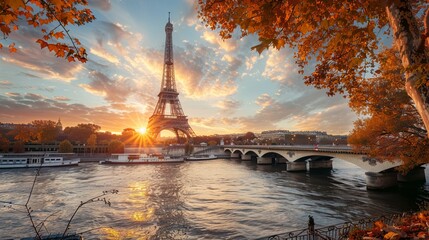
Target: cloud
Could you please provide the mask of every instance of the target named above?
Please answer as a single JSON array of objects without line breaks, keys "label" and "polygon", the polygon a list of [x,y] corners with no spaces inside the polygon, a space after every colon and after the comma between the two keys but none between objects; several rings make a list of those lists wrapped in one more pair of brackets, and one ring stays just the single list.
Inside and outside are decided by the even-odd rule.
[{"label": "cloud", "polygon": [[227,52],[231,52],[237,49],[238,43],[237,45],[237,41],[231,38],[232,39],[226,39],[224,40],[220,38],[216,32],[210,31],[204,31],[202,36],[201,37],[201,38],[210,43],[214,45],[215,45],[216,49],[218,47],[222,49]]},{"label": "cloud", "polygon": [[104,11],[109,11],[111,8],[111,4],[110,0],[88,0],[88,6],[91,8],[97,8]]},{"label": "cloud", "polygon": [[228,96],[235,93],[238,87],[235,79],[238,77],[238,70],[242,64],[242,62],[239,58],[229,55],[225,55],[225,61],[221,61],[217,60],[218,56],[215,49],[200,45],[193,45],[189,43],[185,43],[185,48],[176,48],[176,60],[175,62],[176,78],[183,87],[183,91],[189,98],[214,97]]},{"label": "cloud", "polygon": [[95,47],[90,48],[90,53],[94,54],[94,55],[106,60],[111,63],[115,64],[119,64],[120,62],[120,60],[114,55],[104,49],[100,47],[97,46]]},{"label": "cloud", "polygon": [[56,96],[55,98],[54,96],[54,100],[59,101],[70,101],[70,99],[64,96]]},{"label": "cloud", "polygon": [[226,100],[219,101],[215,103],[215,107],[216,107],[222,110],[223,113],[228,114],[234,113],[241,105],[241,104],[239,101],[231,99],[224,99]]},{"label": "cloud", "polygon": [[5,87],[13,86],[11,85],[13,84],[9,81],[4,80],[0,81],[0,86]]},{"label": "cloud", "polygon": [[26,93],[24,97],[26,99],[35,101],[44,99],[44,97],[42,95],[30,93]]},{"label": "cloud", "polygon": [[302,78],[298,73],[298,69],[295,64],[291,53],[289,53],[287,49],[278,50],[271,48],[266,52],[267,56],[265,68],[263,72],[262,71],[262,76],[269,78],[270,80],[277,81],[285,85],[292,85],[296,78]]},{"label": "cloud", "polygon": [[127,30],[126,26],[122,25],[119,23],[115,23],[104,21],[98,22],[95,32],[97,42],[100,48],[106,45],[114,45],[112,46],[119,49],[117,50],[123,51],[126,46],[136,47],[136,45],[142,38],[140,34],[135,34]]},{"label": "cloud", "polygon": [[246,69],[247,70],[252,70],[254,65],[258,59],[263,57],[263,55],[262,55],[259,57],[255,55],[248,57],[246,57],[246,63],[245,61]]},{"label": "cloud", "polygon": [[273,102],[274,100],[266,93],[261,95],[256,99],[255,103],[263,108],[270,106]]},{"label": "cloud", "polygon": [[190,26],[197,25],[199,24],[199,20],[197,14],[197,1],[191,0],[186,0],[186,4],[188,4],[188,11],[185,12],[183,19],[189,27]]},{"label": "cloud", "polygon": [[304,117],[306,118],[299,117],[295,120],[297,123],[294,127],[301,130],[321,130],[325,131],[329,133],[338,134],[348,134],[352,128],[352,124],[356,119],[356,115],[351,111],[346,103],[334,105],[323,110]]},{"label": "cloud", "polygon": [[99,96],[103,96],[107,101],[112,102],[125,102],[128,97],[132,95],[132,89],[135,89],[134,83],[130,80],[122,76],[118,76],[114,79],[109,78],[109,77],[102,73],[97,71],[91,71],[90,74],[90,78],[92,81],[88,84],[80,84],[80,86],[88,92]]}]

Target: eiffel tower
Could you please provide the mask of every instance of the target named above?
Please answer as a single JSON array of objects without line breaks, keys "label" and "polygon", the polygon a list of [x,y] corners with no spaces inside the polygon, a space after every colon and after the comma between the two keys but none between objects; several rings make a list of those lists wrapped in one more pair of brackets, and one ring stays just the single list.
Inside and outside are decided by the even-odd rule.
[{"label": "eiffel tower", "polygon": [[196,135],[190,126],[188,122],[187,116],[184,115],[178,96],[179,94],[176,89],[174,70],[172,37],[173,25],[170,21],[170,11],[169,13],[168,22],[165,27],[166,37],[165,45],[164,62],[162,81],[160,92],[158,95],[159,98],[155,109],[152,115],[149,119],[147,130],[150,137],[155,140],[162,130],[169,130],[175,133],[175,134],[179,143],[181,138],[187,137],[188,141]]}]

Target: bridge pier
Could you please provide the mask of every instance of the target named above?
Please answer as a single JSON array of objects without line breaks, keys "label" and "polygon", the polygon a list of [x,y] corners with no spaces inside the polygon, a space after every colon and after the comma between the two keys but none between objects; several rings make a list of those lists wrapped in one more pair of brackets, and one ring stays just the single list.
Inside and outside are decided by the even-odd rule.
[{"label": "bridge pier", "polygon": [[284,164],[288,162],[286,158],[282,157],[278,157],[277,159],[276,157],[276,163],[279,164]]},{"label": "bridge pier", "polygon": [[426,169],[423,167],[417,167],[408,172],[405,176],[400,173],[397,174],[397,178],[398,182],[403,182],[407,183],[414,182],[424,182],[426,181],[424,169]]},{"label": "bridge pier", "polygon": [[397,173],[395,172],[384,172],[386,173],[380,172],[379,173],[373,172],[367,172],[365,173],[366,177],[366,181],[367,189],[370,190],[378,190],[391,188],[396,187],[398,182],[397,179]]},{"label": "bridge pier", "polygon": [[309,171],[314,170],[332,170],[333,166],[332,164],[333,160],[329,159],[331,160],[323,160],[313,161],[315,160],[309,161]]},{"label": "bridge pier", "polygon": [[273,162],[271,157],[257,157],[257,164],[260,165],[271,165]]},{"label": "bridge pier", "polygon": [[241,155],[241,160],[244,161],[250,161],[252,156],[250,155]]},{"label": "bridge pier", "polygon": [[305,162],[287,162],[286,164],[286,168],[288,172],[294,172],[305,171],[307,170],[306,165],[308,164],[304,161]]},{"label": "bridge pier", "polygon": [[231,157],[229,158],[240,158],[240,154],[238,153],[231,153]]}]

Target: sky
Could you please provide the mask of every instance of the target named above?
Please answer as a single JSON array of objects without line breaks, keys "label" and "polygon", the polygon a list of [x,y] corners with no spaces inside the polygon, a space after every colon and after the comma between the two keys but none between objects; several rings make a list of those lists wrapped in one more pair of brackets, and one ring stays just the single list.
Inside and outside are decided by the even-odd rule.
[{"label": "sky", "polygon": [[79,62],[71,63],[55,56],[35,43],[37,35],[34,29],[23,26],[5,41],[14,41],[18,49],[17,53],[9,53],[7,47],[0,50],[0,123],[28,123],[34,120],[61,120],[63,126],[74,126],[80,123],[91,123],[99,125],[102,131],[120,133],[125,128],[144,129],[156,105],[161,84],[165,38],[165,26],[170,11],[173,28],[173,43],[175,78],[181,104],[191,126],[197,135],[226,134],[281,129],[295,131],[325,131],[331,134],[347,134],[352,130],[356,115],[349,109],[347,100],[341,96],[328,97],[325,90],[318,90],[311,86],[305,86],[302,75],[298,74],[298,68],[294,63],[293,50],[285,48],[281,50],[269,49],[260,54],[250,48],[257,44],[257,36],[249,36],[245,38],[234,37],[228,40],[222,40],[215,31],[205,28],[197,16],[194,0],[89,0],[89,6],[97,19],[81,27],[70,27],[70,33],[79,39],[88,52],[88,62],[84,64]]}]

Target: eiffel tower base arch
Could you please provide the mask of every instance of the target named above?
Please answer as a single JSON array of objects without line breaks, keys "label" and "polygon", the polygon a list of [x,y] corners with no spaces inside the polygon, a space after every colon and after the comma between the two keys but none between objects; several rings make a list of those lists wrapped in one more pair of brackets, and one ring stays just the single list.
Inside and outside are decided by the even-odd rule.
[{"label": "eiffel tower base arch", "polygon": [[147,128],[149,136],[154,142],[162,130],[167,130],[171,131],[175,134],[178,143],[184,143],[180,140],[186,138],[188,142],[192,142],[192,138],[197,136],[196,135],[190,126],[186,117],[167,117],[160,115],[162,116],[152,116],[149,121]]}]

